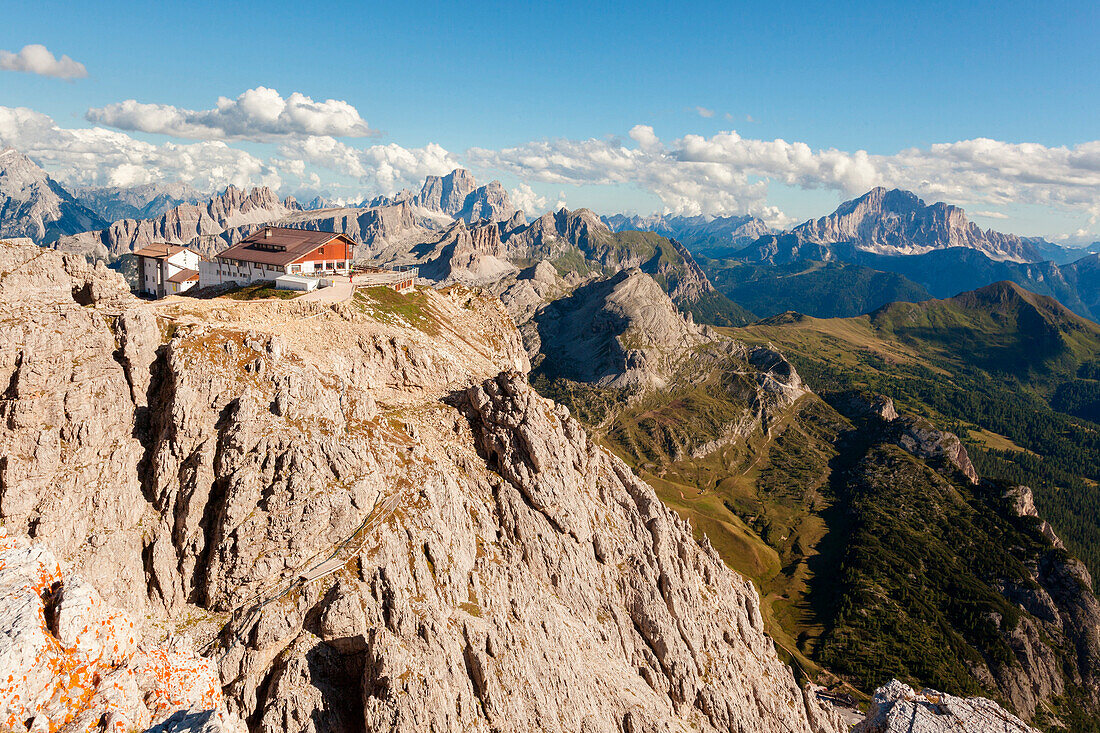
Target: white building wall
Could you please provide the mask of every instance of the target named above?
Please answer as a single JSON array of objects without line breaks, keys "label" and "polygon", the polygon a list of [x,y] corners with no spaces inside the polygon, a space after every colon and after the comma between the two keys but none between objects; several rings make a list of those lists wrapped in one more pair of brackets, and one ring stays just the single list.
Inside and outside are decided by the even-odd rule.
[{"label": "white building wall", "polygon": [[180,284],[169,282],[169,278],[184,269],[199,270],[203,260],[198,254],[190,250],[182,250],[165,259],[141,256],[139,269],[140,285],[140,290],[156,297],[184,291],[191,285],[180,288]]},{"label": "white building wall", "polygon": [[200,273],[199,287],[234,284],[241,286],[260,281],[273,281],[286,272],[284,268],[237,261],[231,262],[224,262],[213,261],[200,263],[198,269]]}]

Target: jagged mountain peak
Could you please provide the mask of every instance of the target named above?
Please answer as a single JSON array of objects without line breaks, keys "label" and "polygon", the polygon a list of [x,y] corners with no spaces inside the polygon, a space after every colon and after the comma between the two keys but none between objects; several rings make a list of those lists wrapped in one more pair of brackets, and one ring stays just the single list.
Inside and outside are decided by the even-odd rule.
[{"label": "jagged mountain peak", "polygon": [[860,197],[842,203],[835,211],[833,216],[842,216],[849,215],[858,211],[880,212],[902,214],[907,214],[925,207],[925,202],[913,192],[901,189],[890,189],[880,186],[872,189]]}]

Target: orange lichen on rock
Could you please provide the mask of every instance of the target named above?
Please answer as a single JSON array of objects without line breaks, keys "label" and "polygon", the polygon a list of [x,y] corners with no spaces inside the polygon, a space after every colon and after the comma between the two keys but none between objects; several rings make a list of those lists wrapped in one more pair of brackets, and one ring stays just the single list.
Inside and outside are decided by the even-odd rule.
[{"label": "orange lichen on rock", "polygon": [[[39,544],[9,535],[0,527],[0,668],[0,730],[71,731],[108,730],[142,729],[180,710],[217,710],[223,703],[216,665],[196,654],[186,638],[150,651],[139,651],[134,623],[127,614],[106,605],[92,586],[74,577],[64,578],[57,560]],[[217,715],[226,730],[235,727],[227,715]]]}]

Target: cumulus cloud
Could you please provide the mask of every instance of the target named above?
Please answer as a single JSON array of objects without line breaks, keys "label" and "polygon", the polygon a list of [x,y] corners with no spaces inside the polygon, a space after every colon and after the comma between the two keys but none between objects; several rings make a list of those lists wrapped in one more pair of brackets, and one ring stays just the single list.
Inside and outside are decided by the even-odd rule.
[{"label": "cumulus cloud", "polygon": [[635,147],[630,147],[622,141],[590,139],[581,141],[567,140],[538,141],[500,150],[472,148],[465,155],[472,166],[509,172],[521,180],[574,185],[592,184],[603,185],[630,184],[648,190],[661,198],[669,212],[686,214],[750,212],[777,223],[782,220],[782,212],[766,203],[767,185],[763,180],[751,180],[747,173],[728,165],[681,162],[657,137],[651,127],[639,124],[628,133]]},{"label": "cumulus cloud", "polygon": [[431,143],[421,148],[406,148],[396,144],[376,145],[365,148],[355,148],[326,135],[288,141],[279,146],[279,154],[284,158],[302,161],[340,174],[358,179],[364,186],[377,193],[391,194],[405,187],[419,187],[426,175],[443,175],[460,166],[459,160],[440,145]]},{"label": "cumulus cloud", "polygon": [[694,108],[700,117],[707,118],[711,118],[715,116],[715,111],[702,106],[697,106]]},{"label": "cumulus cloud", "polygon": [[62,129],[48,116],[27,108],[0,107],[0,148],[12,146],[44,165],[55,177],[69,185],[96,185],[129,186],[162,181],[182,181],[202,190],[219,189],[231,183],[240,187],[262,184],[277,187],[281,181],[277,171],[257,157],[219,141],[156,145],[135,139],[123,133],[102,128],[80,129]]},{"label": "cumulus cloud", "polygon": [[[622,186],[656,195],[668,214],[753,214],[776,226],[788,226],[792,221],[769,201],[769,185],[831,190],[852,198],[877,185],[910,189],[929,201],[942,200],[970,207],[977,217],[1000,219],[1019,205],[1041,206],[1075,214],[1074,229],[1087,217],[1087,228],[1072,236],[1088,237],[1100,221],[1100,141],[1057,147],[978,138],[883,154],[812,147],[799,141],[753,139],[731,131],[662,140],[649,125],[636,125],[622,138],[539,140],[501,149],[473,148],[458,156],[434,142],[414,149],[395,144],[351,145],[334,135],[290,134],[289,129],[315,129],[306,124],[279,122],[282,112],[252,126],[254,136],[261,129],[279,143],[267,160],[218,139],[184,143],[153,144],[108,127],[66,130],[48,116],[29,109],[0,107],[0,147],[12,145],[44,164],[64,184],[125,186],[176,179],[202,189],[279,183],[361,197],[419,187],[426,174],[442,175],[463,164],[487,175],[509,174],[520,183],[511,193],[518,206],[531,213],[547,210],[554,197],[538,195],[530,184],[541,183],[557,187],[595,185]],[[238,110],[202,124],[219,127],[228,138],[242,133],[250,105],[240,101],[247,93],[224,108]],[[159,130],[176,125],[170,114]]]},{"label": "cumulus cloud", "polygon": [[510,198],[515,207],[523,211],[529,215],[537,215],[547,210],[548,200],[543,196],[539,195],[526,183],[521,183],[517,187],[512,189],[509,193]]},{"label": "cumulus cloud", "polygon": [[708,137],[691,134],[667,143],[660,140],[650,126],[638,125],[628,133],[632,144],[617,140],[545,140],[499,150],[472,149],[466,154],[472,164],[505,171],[523,180],[563,184],[634,184],[659,196],[669,213],[754,214],[779,225],[786,217],[767,201],[769,181],[806,189],[831,189],[854,197],[878,185],[910,189],[929,199],[980,205],[1032,204],[1097,215],[1100,208],[1100,140],[1071,147],[1049,147],[1032,143],[1007,143],[984,138],[903,150],[891,155],[873,155],[863,150],[813,149],[806,143],[746,138],[731,130]]},{"label": "cumulus cloud", "polygon": [[220,97],[212,110],[191,110],[169,105],[140,103],[132,99],[88,110],[85,116],[88,121],[119,129],[162,134],[183,138],[210,140],[270,140],[299,136],[365,137],[377,134],[362,118],[356,108],[345,101],[331,99],[319,102],[297,92],[284,99],[277,90],[263,87],[246,90],[235,99]]},{"label": "cumulus cloud", "polygon": [[87,77],[88,73],[84,65],[63,54],[59,60],[42,44],[31,44],[25,46],[17,53],[4,50],[0,50],[0,70],[19,71],[43,76],[59,78],[68,80]]}]

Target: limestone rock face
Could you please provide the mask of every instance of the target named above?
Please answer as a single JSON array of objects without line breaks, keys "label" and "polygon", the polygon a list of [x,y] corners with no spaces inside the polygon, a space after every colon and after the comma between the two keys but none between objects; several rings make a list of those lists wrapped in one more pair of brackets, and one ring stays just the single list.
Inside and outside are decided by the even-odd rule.
[{"label": "limestone rock face", "polygon": [[461,209],[457,212],[456,216],[464,221],[473,222],[483,219],[493,221],[510,220],[517,212],[511,202],[507,193],[499,181],[494,181],[476,189],[466,196]]},{"label": "limestone rock face", "polygon": [[413,200],[413,204],[456,217],[463,207],[467,196],[475,190],[476,184],[472,176],[464,169],[457,169],[444,176],[427,176],[420,192]]},{"label": "limestone rock face", "polygon": [[978,483],[978,476],[960,439],[952,433],[940,430],[923,420],[912,417],[894,419],[893,425],[901,429],[898,444],[917,457],[924,459],[942,459],[957,469],[968,478],[971,483]]},{"label": "limestone rock face", "polygon": [[928,688],[918,693],[896,679],[875,691],[870,712],[866,720],[856,725],[852,733],[1039,733],[989,699],[982,698],[957,698]]},{"label": "limestone rock face", "polygon": [[[67,650],[103,647],[109,631],[85,632],[99,604],[132,612],[138,654],[152,650],[134,670],[136,690],[169,667],[194,667],[185,690],[200,689],[215,662],[227,709],[255,731],[313,730],[790,731],[841,731],[838,719],[799,689],[763,631],[757,594],[620,462],[601,448],[559,407],[533,393],[523,375],[530,366],[518,332],[498,302],[461,288],[416,291],[394,309],[367,296],[340,304],[172,299],[146,304],[127,295],[119,277],[57,253],[31,246],[0,248],[1,361],[11,388],[3,403],[4,476],[0,512],[5,527],[58,558],[63,566],[57,633]],[[217,705],[181,703],[126,720],[164,730],[215,729]],[[205,661],[163,639],[186,628],[197,634]],[[38,592],[58,581],[51,574],[25,597],[30,619],[53,605]],[[47,693],[18,676],[20,701]],[[44,632],[27,636],[32,651],[48,641]],[[71,701],[61,707],[75,716],[87,709]],[[78,574],[98,595],[69,579]]]},{"label": "limestone rock face", "polygon": [[650,276],[635,268],[574,289],[568,296],[552,302],[535,317],[541,351],[546,357],[543,368],[549,376],[562,376],[573,380],[622,387],[634,385],[660,386],[685,353],[703,341],[702,330],[688,318],[680,314],[669,297]]},{"label": "limestone rock face", "polygon": [[0,405],[0,454],[0,517],[9,530],[48,540],[52,548],[113,601],[139,612],[145,599],[140,532],[133,531],[145,515],[146,506],[137,467],[143,456],[142,444],[134,435],[149,379],[149,367],[161,337],[154,318],[131,296],[123,280],[102,266],[92,267],[81,257],[30,246],[0,246],[0,271],[8,274],[0,281],[0,379],[8,386]]},{"label": "limestone rock face", "polygon": [[[397,532],[385,531],[366,539],[326,588],[310,584],[257,613],[236,619],[221,640],[222,675],[258,730],[299,729],[305,721],[320,721],[316,728],[336,729],[364,719],[368,730],[530,730],[575,731],[664,730],[826,731],[843,729],[833,715],[800,692],[762,631],[758,597],[749,583],[731,573],[707,544],[697,545],[690,532],[626,466],[590,441],[565,410],[538,396],[519,373],[507,373],[473,386],[446,400],[453,406],[418,426],[416,439],[436,464],[416,476]],[[456,436],[445,457],[432,448],[442,433]]]},{"label": "limestone rock face", "polygon": [[122,219],[99,231],[91,231],[58,240],[55,246],[64,251],[77,252],[101,258],[121,256],[156,242],[188,244],[195,242],[202,254],[211,255],[229,245],[213,237],[227,230],[249,225],[257,226],[280,219],[290,211],[268,187],[257,187],[247,192],[230,185],[223,193],[199,204],[183,203],[152,219]]}]

